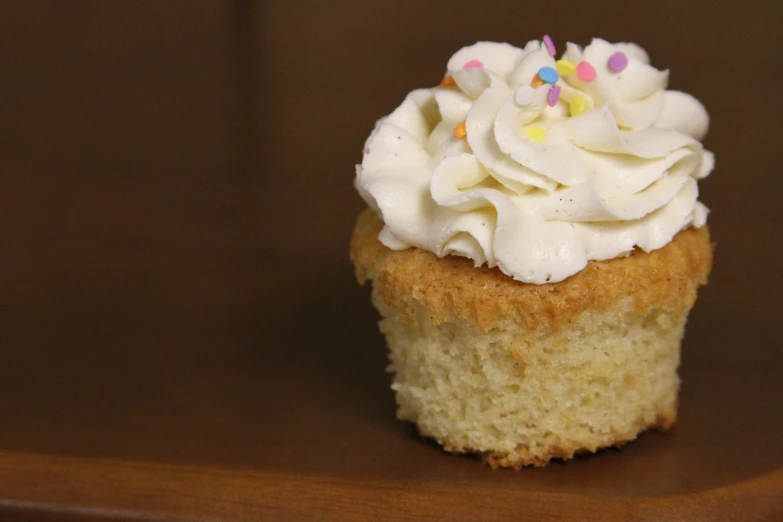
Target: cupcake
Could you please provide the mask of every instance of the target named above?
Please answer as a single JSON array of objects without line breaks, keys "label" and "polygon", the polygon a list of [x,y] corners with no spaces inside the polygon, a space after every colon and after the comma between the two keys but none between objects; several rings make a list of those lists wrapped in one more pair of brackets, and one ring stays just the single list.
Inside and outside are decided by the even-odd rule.
[{"label": "cupcake", "polygon": [[700,144],[709,124],[705,108],[691,95],[666,89],[669,73],[652,67],[645,51],[637,45],[594,39],[585,49],[569,42],[559,60],[550,37],[520,47],[484,41],[460,50],[448,61],[446,74],[438,86],[412,91],[397,109],[379,121],[367,141],[354,184],[369,207],[359,216],[351,241],[351,257],[360,283],[372,282],[372,301],[381,316],[380,326],[388,345],[399,419],[414,422],[422,435],[438,441],[447,452],[480,454],[491,467],[545,466],[552,458],[570,459],[576,454],[624,444],[650,428],[666,430],[676,423],[680,352],[687,316],[695,301],[698,286],[706,283],[713,258],[704,205],[698,201],[698,181],[711,173],[715,158]]}]

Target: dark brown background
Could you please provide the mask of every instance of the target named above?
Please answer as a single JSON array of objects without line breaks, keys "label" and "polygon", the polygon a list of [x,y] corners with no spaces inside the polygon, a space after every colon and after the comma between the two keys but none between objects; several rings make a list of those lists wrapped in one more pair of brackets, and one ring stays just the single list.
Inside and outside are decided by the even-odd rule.
[{"label": "dark brown background", "polygon": [[[306,519],[450,518],[776,520],[783,516],[783,329],[781,325],[783,186],[783,66],[783,9],[778,1],[424,2],[237,1],[0,2],[0,517],[39,519],[178,516],[185,518]],[[447,457],[394,418],[383,344],[365,290],[355,286],[346,252],[352,221],[362,206],[351,185],[355,164],[374,121],[392,110],[410,89],[437,83],[451,53],[482,38],[522,44],[547,32],[562,46],[566,40],[586,44],[592,36],[640,42],[660,68],[672,68],[671,85],[703,100],[713,119],[706,145],[717,154],[717,169],[701,186],[717,248],[715,271],[692,316],[684,350],[681,422],[671,435],[648,434],[625,449],[537,470],[493,473],[471,458]]]}]

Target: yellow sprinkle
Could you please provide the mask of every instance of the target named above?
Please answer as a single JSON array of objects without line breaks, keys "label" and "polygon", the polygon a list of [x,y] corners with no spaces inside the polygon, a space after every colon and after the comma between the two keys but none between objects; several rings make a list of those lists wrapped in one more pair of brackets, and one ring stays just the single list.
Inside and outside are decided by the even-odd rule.
[{"label": "yellow sprinkle", "polygon": [[526,134],[529,140],[535,142],[540,142],[544,140],[546,136],[546,131],[541,127],[537,125],[532,125],[526,128]]},{"label": "yellow sprinkle", "polygon": [[466,122],[462,121],[455,129],[453,133],[453,136],[458,139],[460,139],[465,138],[467,134],[466,127]]},{"label": "yellow sprinkle", "polygon": [[447,76],[441,81],[440,86],[445,88],[452,87],[456,85],[456,83],[453,77],[449,75],[450,76]]},{"label": "yellow sprinkle", "polygon": [[570,60],[561,59],[556,62],[555,66],[558,73],[562,76],[571,75],[576,72],[576,67]]},{"label": "yellow sprinkle", "polygon": [[533,79],[531,83],[531,86],[535,89],[545,84],[546,82],[540,78],[538,74],[536,74]]},{"label": "yellow sprinkle", "polygon": [[585,112],[586,108],[586,103],[585,99],[581,96],[577,94],[572,97],[569,104],[570,112],[572,116],[577,116]]}]

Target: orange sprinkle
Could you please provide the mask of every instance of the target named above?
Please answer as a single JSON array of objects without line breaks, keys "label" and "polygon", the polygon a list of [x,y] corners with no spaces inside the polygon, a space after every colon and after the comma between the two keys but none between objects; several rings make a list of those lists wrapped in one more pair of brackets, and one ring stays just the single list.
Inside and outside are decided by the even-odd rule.
[{"label": "orange sprinkle", "polygon": [[451,87],[455,87],[456,83],[453,77],[449,75],[450,76],[447,76],[441,81],[440,86],[446,88]]},{"label": "orange sprinkle", "polygon": [[458,139],[460,139],[465,138],[467,134],[466,127],[466,122],[463,120],[455,129],[453,133],[453,136]]},{"label": "orange sprinkle", "polygon": [[536,74],[533,79],[531,83],[532,88],[537,88],[545,84],[546,82],[540,78],[538,74]]}]

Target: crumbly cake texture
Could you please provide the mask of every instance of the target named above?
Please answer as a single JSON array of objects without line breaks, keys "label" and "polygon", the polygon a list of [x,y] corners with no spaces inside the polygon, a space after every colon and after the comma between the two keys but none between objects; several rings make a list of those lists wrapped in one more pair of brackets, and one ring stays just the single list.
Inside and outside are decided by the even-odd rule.
[{"label": "crumbly cake texture", "polygon": [[627,257],[589,263],[585,269],[562,282],[540,285],[517,282],[495,268],[475,267],[470,260],[453,256],[440,258],[417,247],[395,252],[377,241],[383,222],[369,209],[359,216],[351,242],[351,255],[359,282],[373,281],[372,299],[381,316],[380,327],[388,342],[399,419],[415,422],[421,434],[436,439],[448,452],[480,454],[491,467],[543,466],[553,458],[569,459],[578,453],[622,445],[650,427],[666,430],[676,422],[680,346],[687,316],[695,300],[698,286],[706,283],[713,259],[708,227],[683,229],[666,247],[649,253],[635,251]]}]

